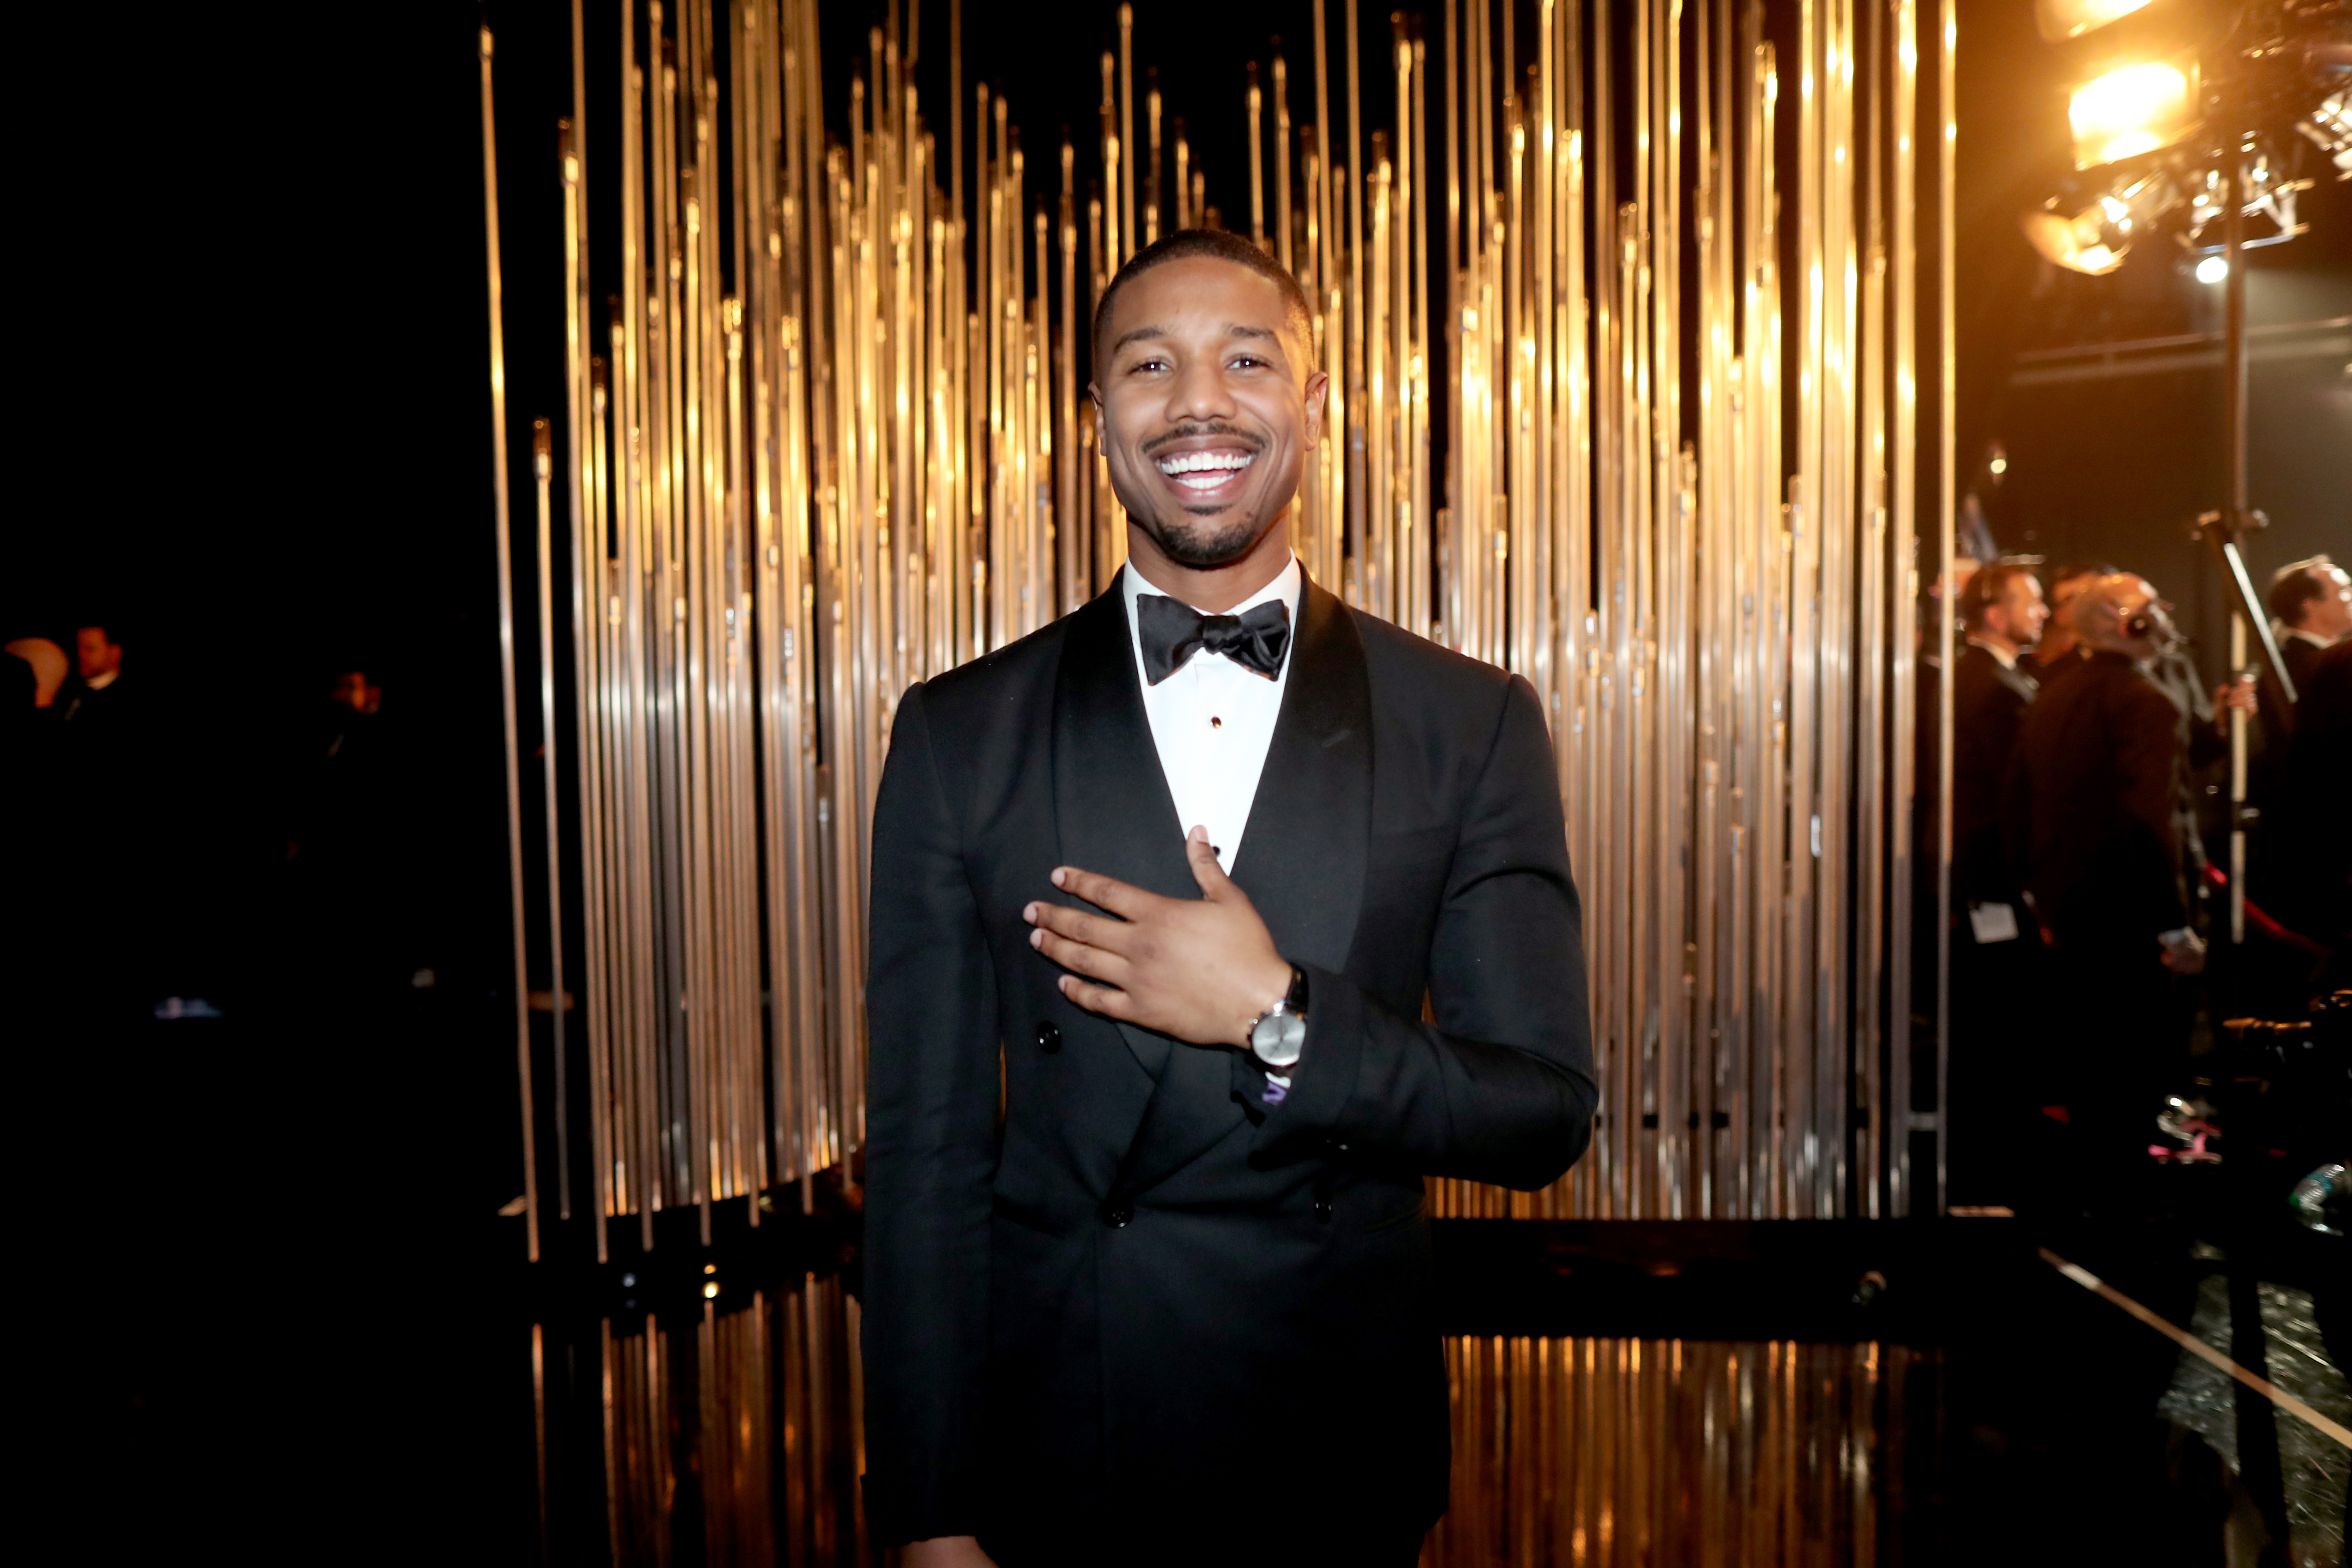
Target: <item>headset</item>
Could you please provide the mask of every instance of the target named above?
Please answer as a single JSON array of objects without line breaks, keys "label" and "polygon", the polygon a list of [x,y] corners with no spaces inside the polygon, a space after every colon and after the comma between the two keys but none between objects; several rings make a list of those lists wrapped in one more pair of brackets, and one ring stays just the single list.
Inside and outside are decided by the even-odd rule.
[{"label": "headset", "polygon": [[2163,646],[2180,641],[2179,636],[2160,601],[2151,600],[2122,622],[2119,632],[2128,640],[2152,640]]}]

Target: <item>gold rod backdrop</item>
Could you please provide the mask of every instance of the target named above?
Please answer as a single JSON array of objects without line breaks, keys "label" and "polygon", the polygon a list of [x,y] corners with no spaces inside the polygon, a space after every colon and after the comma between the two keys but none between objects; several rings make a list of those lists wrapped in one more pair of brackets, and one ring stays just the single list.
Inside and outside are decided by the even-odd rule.
[{"label": "gold rod backdrop", "polygon": [[[1902,1214],[1938,1196],[1940,1171],[1913,1173],[1914,1090],[1942,1091],[1940,973],[1914,975],[1916,668],[1921,505],[1950,531],[1950,8],[1923,33],[1916,0],[1540,0],[1524,34],[1512,5],[1451,0],[1364,46],[1354,0],[1334,30],[1317,0],[1310,58],[1282,54],[1231,103],[1188,106],[1245,124],[1251,167],[1223,171],[1269,253],[1292,258],[1334,402],[1294,521],[1307,572],[1364,609],[1528,678],[1550,716],[1586,920],[1603,1108],[1591,1159],[1539,1194],[1433,1182],[1438,1215],[1673,1218]],[[1082,387],[1085,320],[1117,266],[1155,234],[1214,218],[1183,118],[1171,117],[1164,182],[1160,88],[1133,101],[1153,16],[1119,7],[1092,143],[1065,142],[1033,173],[1009,103],[950,64],[945,155],[895,10],[846,83],[822,80],[816,0],[629,0],[616,38],[618,101],[592,105],[576,2],[570,113],[556,142],[563,280],[563,450],[569,665],[541,637],[542,712],[568,680],[577,784],[549,828],[578,838],[576,889],[550,853],[546,908],[579,910],[577,1024],[553,1047],[587,1085],[584,1138],[552,1107],[566,1194],[579,1162],[593,1211],[652,1240],[655,1212],[751,1199],[849,1171],[863,1139],[863,940],[871,804],[897,701],[910,684],[1023,637],[1099,591],[1124,561],[1124,531]],[[1391,122],[1366,126],[1365,74],[1385,72]],[[1935,137],[1934,202],[1922,202],[1917,138]],[[1295,68],[1311,72],[1312,122],[1291,118]],[[618,240],[591,258],[590,193]],[[1920,1043],[1930,1082],[1913,1070],[1913,1014],[1935,986]],[[1931,910],[1947,835],[1931,816]],[[1921,418],[1943,435],[1922,464]]]}]

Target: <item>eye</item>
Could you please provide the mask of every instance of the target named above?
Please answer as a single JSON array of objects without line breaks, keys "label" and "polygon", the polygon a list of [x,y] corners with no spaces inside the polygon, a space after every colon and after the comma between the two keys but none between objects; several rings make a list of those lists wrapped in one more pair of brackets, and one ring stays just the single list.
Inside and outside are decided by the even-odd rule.
[{"label": "eye", "polygon": [[1237,355],[1231,363],[1236,368],[1263,368],[1267,363],[1255,355]]}]

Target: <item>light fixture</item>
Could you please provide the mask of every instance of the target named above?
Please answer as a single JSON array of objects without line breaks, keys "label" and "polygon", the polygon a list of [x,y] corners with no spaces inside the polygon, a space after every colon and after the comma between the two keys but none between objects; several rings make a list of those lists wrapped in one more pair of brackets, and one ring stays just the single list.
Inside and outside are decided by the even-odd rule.
[{"label": "light fixture", "polygon": [[2049,208],[2031,210],[2022,216],[2022,227],[2027,239],[2044,258],[2059,266],[2092,276],[2103,276],[2117,269],[2129,247],[2129,240],[2113,230],[2102,204],[2095,205],[2070,217]]},{"label": "light fixture", "polygon": [[2322,150],[2336,168],[2338,181],[2352,180],[2352,89],[2340,89],[2322,101],[2295,129]]},{"label": "light fixture", "polygon": [[2046,42],[2058,43],[2074,38],[2144,8],[2151,0],[2036,0],[2035,16],[2042,37]]},{"label": "light fixture", "polygon": [[2091,205],[2070,216],[2059,210],[2056,200],[2024,214],[2021,224],[2027,237],[2040,254],[2056,265],[2096,277],[2116,271],[2137,237],[2148,232],[2154,223],[2179,203],[2179,193],[2167,174],[2158,170],[2118,180]]},{"label": "light fixture", "polygon": [[2068,103],[2076,168],[2087,169],[2154,151],[2187,136],[2198,124],[2198,69],[2194,52],[2184,52],[2169,60],[2145,62],[2111,70],[2075,88]]},{"label": "light fixture", "polygon": [[2226,258],[2220,255],[2210,255],[2200,259],[2195,267],[2194,275],[2199,282],[2209,285],[2219,284],[2225,280],[2228,273],[2228,264]]}]

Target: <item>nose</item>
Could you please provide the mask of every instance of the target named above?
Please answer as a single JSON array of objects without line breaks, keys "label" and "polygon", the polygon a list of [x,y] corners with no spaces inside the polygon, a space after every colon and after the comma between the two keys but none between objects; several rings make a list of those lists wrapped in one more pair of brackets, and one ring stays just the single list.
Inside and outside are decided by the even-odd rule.
[{"label": "nose", "polygon": [[1170,390],[1169,418],[1175,423],[1213,421],[1230,417],[1236,410],[1216,356],[1191,358],[1182,367]]}]

